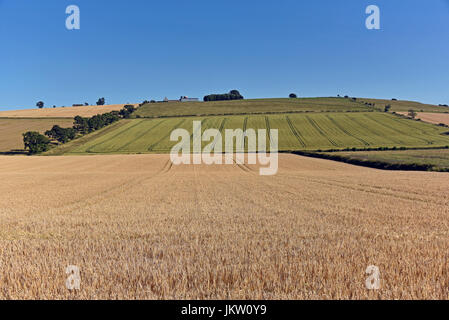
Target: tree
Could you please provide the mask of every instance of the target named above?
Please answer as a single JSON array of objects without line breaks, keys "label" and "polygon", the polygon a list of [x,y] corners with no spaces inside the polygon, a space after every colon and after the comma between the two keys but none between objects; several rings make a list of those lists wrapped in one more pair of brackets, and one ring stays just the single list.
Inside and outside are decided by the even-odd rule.
[{"label": "tree", "polygon": [[408,116],[413,119],[415,119],[417,115],[417,113],[413,110],[412,109],[408,111]]},{"label": "tree", "polygon": [[40,109],[42,109],[44,106],[44,102],[42,101],[40,101],[36,103],[36,106]]},{"label": "tree", "polygon": [[125,105],[123,109],[122,110],[121,109],[119,113],[124,119],[130,118],[131,114],[135,111],[135,107],[132,105]]},{"label": "tree", "polygon": [[74,123],[73,128],[78,132],[82,134],[87,134],[89,131],[88,119],[80,116],[76,116],[74,119]]},{"label": "tree", "polygon": [[50,140],[46,137],[37,132],[31,132],[31,131],[23,134],[23,140],[26,151],[28,149],[30,154],[37,154],[49,150],[49,148]]},{"label": "tree", "polygon": [[391,106],[390,105],[386,105],[384,111],[385,112],[389,112],[391,108]]},{"label": "tree", "polygon": [[88,106],[89,106],[89,103],[88,102],[84,102],[86,103],[83,105]]},{"label": "tree", "polygon": [[289,96],[289,98],[293,98],[291,99],[296,98],[297,98],[297,95],[295,93],[291,93]]},{"label": "tree", "polygon": [[237,100],[244,99],[244,98],[240,93],[238,90],[232,90],[228,93],[224,94],[213,94],[205,96],[203,100],[206,101],[213,101],[232,100]]},{"label": "tree", "polygon": [[61,128],[60,126],[56,125],[55,124],[52,129],[46,132],[45,135],[52,139],[54,139],[63,144],[68,142],[76,137],[76,130],[73,128]]},{"label": "tree", "polygon": [[100,106],[105,105],[105,98],[103,98],[105,97],[101,98],[97,101],[96,105],[97,103],[97,106]]}]

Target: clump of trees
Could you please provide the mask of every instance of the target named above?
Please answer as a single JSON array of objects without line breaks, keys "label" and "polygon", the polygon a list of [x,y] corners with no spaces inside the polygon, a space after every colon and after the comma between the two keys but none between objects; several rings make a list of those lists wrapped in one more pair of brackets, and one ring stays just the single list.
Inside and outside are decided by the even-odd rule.
[{"label": "clump of trees", "polygon": [[215,101],[234,100],[241,100],[245,98],[240,94],[241,93],[237,90],[232,90],[228,93],[224,94],[212,94],[205,96],[203,100],[206,102],[211,101]]},{"label": "clump of trees", "polygon": [[98,98],[100,99],[96,102],[97,106],[100,106],[105,105],[105,99],[103,96],[102,98]]},{"label": "clump of trees", "polygon": [[131,114],[137,109],[132,105],[125,105],[123,109],[119,111],[114,111],[103,114],[99,114],[89,118],[87,117],[75,116],[72,128],[62,128],[56,124],[51,130],[46,131],[44,136],[37,132],[27,132],[23,134],[23,139],[25,148],[32,155],[47,151],[50,149],[51,140],[54,140],[62,144],[66,143],[77,138],[78,136],[87,134],[93,132],[111,124],[123,118],[130,118]]},{"label": "clump of trees", "polygon": [[143,101],[143,102],[139,104],[139,108],[140,107],[146,104],[150,103],[150,101],[146,100]]},{"label": "clump of trees", "polygon": [[74,122],[73,129],[77,132],[83,135],[87,134],[100,129],[113,123],[120,119],[120,113],[117,111],[113,111],[108,113],[103,114],[99,114],[89,118],[78,116],[74,117]]},{"label": "clump of trees", "polygon": [[386,105],[384,111],[385,112],[389,112],[391,108],[391,105]]},{"label": "clump of trees", "polygon": [[25,149],[26,150],[28,150],[30,154],[37,154],[43,152],[50,150],[49,149],[50,140],[45,136],[41,134],[38,132],[31,131],[23,134],[23,138]]},{"label": "clump of trees", "polygon": [[136,110],[134,106],[132,105],[125,105],[123,109],[121,111],[120,109],[119,115],[126,119],[130,118],[131,114]]},{"label": "clump of trees", "polygon": [[295,93],[291,93],[289,96],[289,98],[293,98],[291,99],[296,98],[297,98],[297,95]]},{"label": "clump of trees", "polygon": [[50,139],[54,139],[60,143],[66,143],[70,141],[71,140],[75,139],[76,135],[76,130],[73,128],[61,128],[60,126],[56,125],[52,127],[52,129],[45,132],[45,135],[49,137]]}]

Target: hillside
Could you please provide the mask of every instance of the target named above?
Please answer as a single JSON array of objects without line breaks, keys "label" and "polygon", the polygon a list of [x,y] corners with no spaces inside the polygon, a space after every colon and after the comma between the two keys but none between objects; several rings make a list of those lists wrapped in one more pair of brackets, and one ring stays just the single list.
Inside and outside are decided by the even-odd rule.
[{"label": "hillside", "polygon": [[84,117],[91,117],[98,114],[102,114],[107,113],[113,111],[118,111],[123,108],[124,104],[114,104],[116,105],[93,106],[67,107],[49,108],[37,109],[30,109],[10,111],[0,111],[0,118],[73,118],[78,115]]},{"label": "hillside", "polygon": [[[176,143],[169,140],[171,132],[176,129],[183,128],[192,133],[193,121],[201,121],[203,131],[209,128],[219,129],[223,135],[226,129],[279,129],[279,150],[283,151],[306,150],[341,150],[349,148],[363,149],[384,147],[389,148],[414,148],[445,147],[449,145],[449,136],[443,134],[448,129],[433,125],[400,117],[395,115],[377,112],[341,113],[320,113],[269,115],[229,116],[198,117],[194,118],[188,117],[157,119],[143,119],[127,120],[115,129],[106,128],[91,136],[86,136],[82,144],[76,141],[65,145],[63,149],[52,150],[49,154],[58,154],[67,153],[71,154],[144,153],[168,153]],[[202,142],[204,147],[210,142]]]},{"label": "hillside", "polygon": [[408,101],[400,100],[396,101],[383,99],[379,99],[359,98],[358,101],[363,102],[374,103],[377,108],[383,109],[387,105],[391,106],[390,112],[408,112],[409,110],[413,110],[417,112],[439,112],[443,113],[445,112],[449,112],[449,107],[444,107],[412,101]]},{"label": "hillside", "polygon": [[[204,102],[176,103],[178,102],[146,104],[142,106],[135,115],[141,117],[163,117],[186,116],[224,115],[286,113],[319,112],[378,111],[383,111],[386,105],[392,105],[391,111],[406,111],[413,109],[418,111],[435,112],[449,112],[449,108],[431,105],[410,101],[396,101],[375,99],[357,98],[356,102],[349,98],[329,98],[309,98],[287,99],[257,99],[226,101]],[[371,106],[364,103],[376,104]]]},{"label": "hillside", "polygon": [[332,112],[355,111],[369,111],[374,109],[349,99],[339,98],[301,98],[297,99],[261,99],[243,100],[223,101],[178,103],[178,102],[145,104],[134,115],[144,117],[162,117],[185,116],[222,115],[239,114],[259,114],[276,113],[299,112]]},{"label": "hillside", "polygon": [[21,151],[24,147],[22,134],[28,131],[36,131],[42,133],[50,129],[55,125],[58,125],[64,127],[71,127],[73,124],[73,119],[54,119],[50,118],[34,119],[0,119],[0,154],[8,154],[21,153]]}]

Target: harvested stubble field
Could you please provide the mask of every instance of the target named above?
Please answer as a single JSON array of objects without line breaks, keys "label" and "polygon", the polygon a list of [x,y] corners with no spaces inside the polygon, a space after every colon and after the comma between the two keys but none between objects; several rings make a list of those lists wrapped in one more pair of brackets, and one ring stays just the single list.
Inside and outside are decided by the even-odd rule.
[{"label": "harvested stubble field", "polygon": [[55,125],[59,125],[63,127],[71,127],[73,124],[73,119],[53,119],[49,118],[43,119],[0,119],[0,153],[16,152],[24,148],[23,139],[22,134],[28,131],[36,131],[43,134],[45,131],[50,130]]},{"label": "harvested stubble field", "polygon": [[413,110],[419,112],[448,112],[449,108],[435,105],[421,103],[416,101],[396,100],[398,101],[382,99],[358,98],[358,101],[364,103],[362,102],[374,103],[376,108],[383,109],[386,105],[390,105],[391,107],[390,111],[401,112],[408,112],[409,110]]},{"label": "harvested stubble field", "polygon": [[[170,166],[167,155],[113,155],[109,156],[25,157],[0,157],[0,298],[157,299],[163,298],[272,299],[449,299],[449,174],[418,172],[390,172],[352,166],[340,163],[291,155],[280,155],[280,170],[278,176],[262,177],[257,174],[255,166]],[[67,265],[77,265],[81,271],[81,291],[71,294],[65,287]],[[365,289],[366,269],[369,265],[379,266],[381,274],[381,290],[369,291]]]},{"label": "harvested stubble field", "polygon": [[[416,117],[416,118],[429,123],[438,124],[442,124],[449,125],[449,113],[418,113]],[[407,112],[403,112],[399,114],[401,114],[407,116],[408,114]],[[449,112],[449,107],[448,110]]]},{"label": "harvested stubble field", "polygon": [[94,116],[98,114],[102,114],[107,113],[113,111],[120,111],[124,106],[124,104],[114,104],[116,105],[92,106],[68,107],[49,108],[49,107],[41,109],[36,108],[34,109],[29,109],[10,111],[0,111],[0,117],[3,118],[69,118],[73,118],[77,116],[88,117]]}]

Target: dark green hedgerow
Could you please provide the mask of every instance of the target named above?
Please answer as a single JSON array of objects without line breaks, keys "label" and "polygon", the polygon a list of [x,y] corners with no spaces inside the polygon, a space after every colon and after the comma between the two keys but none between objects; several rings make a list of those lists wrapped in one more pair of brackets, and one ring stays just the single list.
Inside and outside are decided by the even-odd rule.
[{"label": "dark green hedgerow", "polygon": [[417,171],[430,171],[449,172],[449,169],[445,169],[437,168],[432,165],[426,165],[413,163],[405,164],[391,163],[383,161],[376,161],[356,159],[344,156],[333,154],[328,154],[312,152],[298,151],[294,151],[290,153],[298,155],[329,160],[337,161],[355,165],[385,170]]}]

